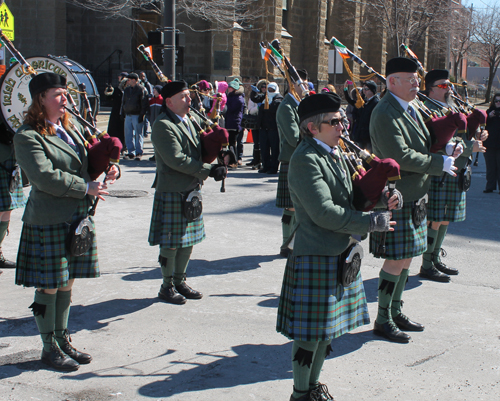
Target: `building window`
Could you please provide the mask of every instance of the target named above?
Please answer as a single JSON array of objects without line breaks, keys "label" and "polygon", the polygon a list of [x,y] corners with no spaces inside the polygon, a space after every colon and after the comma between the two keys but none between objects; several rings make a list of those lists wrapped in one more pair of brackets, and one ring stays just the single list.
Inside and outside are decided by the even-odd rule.
[{"label": "building window", "polygon": [[287,30],[288,30],[288,26],[289,6],[289,0],[283,0],[282,5],[282,27]]}]

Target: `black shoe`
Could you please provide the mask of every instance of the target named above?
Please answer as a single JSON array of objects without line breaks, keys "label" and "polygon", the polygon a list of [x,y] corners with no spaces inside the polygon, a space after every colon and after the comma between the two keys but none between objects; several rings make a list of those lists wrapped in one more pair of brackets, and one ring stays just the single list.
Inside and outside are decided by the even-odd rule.
[{"label": "black shoe", "polygon": [[333,396],[330,394],[326,385],[321,383],[318,383],[316,387],[312,389],[309,396],[311,401],[329,401],[334,400]]},{"label": "black shoe", "polygon": [[92,360],[91,355],[79,351],[74,348],[71,344],[71,339],[68,332],[66,332],[64,337],[64,341],[62,345],[59,345],[60,349],[67,355],[74,360],[80,364],[89,364]]},{"label": "black shoe", "polygon": [[424,326],[422,324],[411,321],[407,316],[402,313],[401,313],[395,317],[392,317],[393,322],[395,323],[400,330],[407,331],[422,331],[424,330]]},{"label": "black shoe", "polygon": [[258,173],[267,173],[268,170],[264,168],[262,168],[258,170]]},{"label": "black shoe", "polygon": [[446,266],[444,263],[440,262],[438,263],[434,263],[434,267],[441,272],[446,274],[449,275],[458,275],[459,273],[458,269],[451,267]]},{"label": "black shoe", "polygon": [[5,258],[1,252],[0,253],[0,268],[13,269],[17,268],[16,267],[16,263],[11,261],[9,261],[6,259]]},{"label": "black shoe", "polygon": [[484,193],[491,193],[494,191],[490,189],[487,189],[482,192]]},{"label": "black shoe", "polygon": [[142,158],[142,154],[139,154],[135,156],[135,160],[138,161],[140,161]]},{"label": "black shoe", "polygon": [[256,159],[252,159],[250,162],[246,163],[246,166],[256,166],[254,165],[259,164],[254,160]]},{"label": "black shoe", "polygon": [[179,294],[180,294],[187,299],[201,299],[203,295],[202,293],[195,290],[190,287],[184,282],[180,284],[175,286],[175,288]]},{"label": "black shoe", "polygon": [[135,156],[134,154],[130,153],[125,157],[128,158],[130,160],[134,160]]},{"label": "black shoe", "polygon": [[257,164],[252,167],[252,170],[260,170],[262,168],[262,164],[260,163]]},{"label": "black shoe", "polygon": [[151,161],[155,161],[155,156],[154,155],[148,159]]},{"label": "black shoe", "polygon": [[374,325],[374,329],[373,331],[375,335],[381,336],[386,338],[391,341],[401,343],[407,343],[410,341],[411,337],[407,334],[399,330],[397,326],[391,321],[389,321],[383,324],[380,324],[375,321]]},{"label": "black shoe", "polygon": [[177,292],[172,283],[167,288],[162,285],[158,294],[158,297],[169,303],[182,305],[181,304],[186,304],[186,298]]},{"label": "black shoe", "polygon": [[420,277],[428,279],[433,281],[440,282],[448,282],[450,281],[450,277],[446,274],[442,273],[433,266],[432,265],[429,269],[425,269],[421,267],[419,275]]},{"label": "black shoe", "polygon": [[50,352],[46,352],[45,350],[42,350],[41,361],[57,370],[64,371],[74,371],[78,370],[80,366],[78,362],[74,360],[63,352],[56,343],[52,343]]}]

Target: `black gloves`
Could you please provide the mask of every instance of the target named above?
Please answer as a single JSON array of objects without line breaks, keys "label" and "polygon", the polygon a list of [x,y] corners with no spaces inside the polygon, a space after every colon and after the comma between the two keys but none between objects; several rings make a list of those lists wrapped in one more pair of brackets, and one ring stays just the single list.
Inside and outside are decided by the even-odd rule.
[{"label": "black gloves", "polygon": [[227,167],[224,165],[218,164],[216,165],[212,165],[212,167],[210,171],[209,176],[214,178],[216,182],[217,181],[220,181],[226,177],[227,173]]}]

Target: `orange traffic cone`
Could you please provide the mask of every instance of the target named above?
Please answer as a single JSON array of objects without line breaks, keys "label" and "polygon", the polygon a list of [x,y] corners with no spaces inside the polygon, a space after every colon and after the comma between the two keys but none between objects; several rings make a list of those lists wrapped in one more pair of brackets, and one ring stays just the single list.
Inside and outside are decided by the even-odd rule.
[{"label": "orange traffic cone", "polygon": [[248,130],[247,136],[246,138],[246,142],[244,143],[253,143],[253,141],[252,130]]}]

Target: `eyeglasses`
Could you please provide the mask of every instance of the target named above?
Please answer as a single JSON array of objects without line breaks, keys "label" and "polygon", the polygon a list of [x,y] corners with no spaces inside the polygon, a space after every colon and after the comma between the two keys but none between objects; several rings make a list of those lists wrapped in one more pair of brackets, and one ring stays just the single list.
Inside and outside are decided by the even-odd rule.
[{"label": "eyeglasses", "polygon": [[400,79],[402,79],[408,82],[412,85],[416,84],[416,83],[420,84],[421,83],[421,79],[419,77],[415,78],[415,77],[408,79],[404,79],[401,77],[396,76],[395,78]]},{"label": "eyeglasses", "polygon": [[449,89],[447,88],[451,87],[451,83],[447,82],[448,83],[438,84],[433,86],[433,87],[437,87],[443,89]]},{"label": "eyeglasses", "polygon": [[329,121],[322,121],[321,124],[328,124],[333,127],[335,127],[342,123],[342,118],[333,118]]}]

